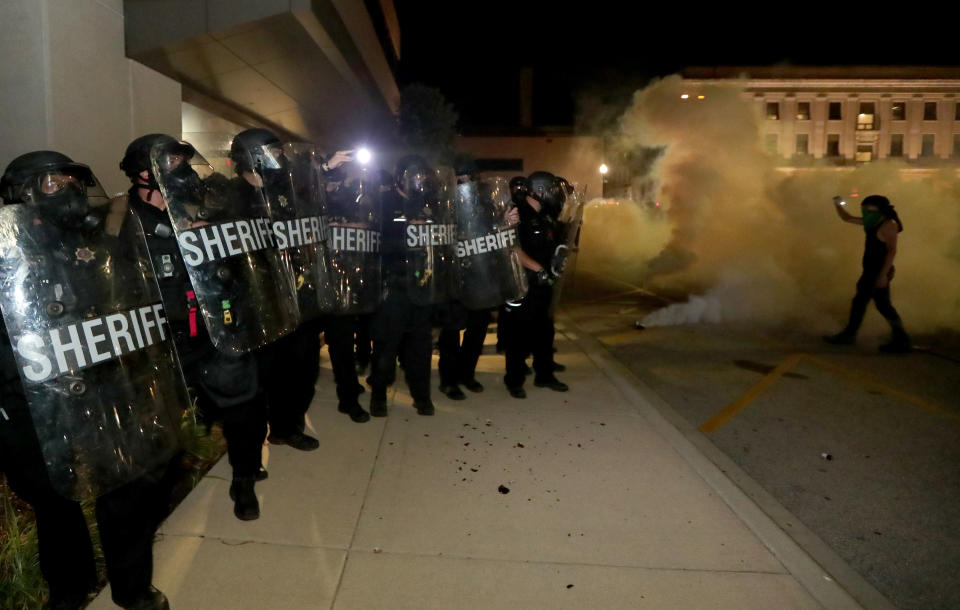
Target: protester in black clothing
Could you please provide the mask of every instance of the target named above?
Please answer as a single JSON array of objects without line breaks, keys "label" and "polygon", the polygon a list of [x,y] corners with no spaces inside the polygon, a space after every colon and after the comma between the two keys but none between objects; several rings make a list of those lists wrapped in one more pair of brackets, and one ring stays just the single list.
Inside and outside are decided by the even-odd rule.
[{"label": "protester in black clothing", "polygon": [[879,347],[881,351],[892,353],[902,353],[911,351],[910,339],[904,328],[901,318],[891,303],[890,286],[895,274],[894,260],[897,250],[898,235],[904,228],[894,207],[886,197],[879,195],[870,195],[861,202],[862,217],[851,216],[844,208],[845,202],[839,197],[834,198],[835,210],[842,220],[848,223],[862,225],[866,234],[865,248],[862,263],[863,271],[856,285],[856,294],[853,300],[847,325],[840,333],[826,337],[826,341],[832,344],[844,345],[853,344],[869,303],[872,299],[878,310],[890,324],[892,331],[891,341]]}]

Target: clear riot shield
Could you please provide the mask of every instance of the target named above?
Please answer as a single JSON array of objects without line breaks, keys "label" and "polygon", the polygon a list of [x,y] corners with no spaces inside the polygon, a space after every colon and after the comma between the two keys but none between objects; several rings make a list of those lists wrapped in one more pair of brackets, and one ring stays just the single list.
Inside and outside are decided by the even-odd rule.
[{"label": "clear riot shield", "polygon": [[406,220],[404,228],[408,292],[411,301],[421,306],[448,302],[459,297],[459,267],[456,254],[457,232],[453,209],[456,192],[456,182],[453,170],[449,168],[441,168],[429,172],[425,175],[405,175],[402,179],[406,195],[404,215]]},{"label": "clear riot shield", "polygon": [[37,205],[40,199],[0,209],[0,306],[14,359],[51,483],[65,497],[76,499],[96,497],[125,484],[168,462],[177,450],[180,415],[189,402],[140,225],[133,217],[129,229],[118,235],[104,230],[109,202],[90,173],[84,196],[86,209],[74,216],[61,213],[69,206],[59,204],[45,211]]},{"label": "clear riot shield", "polygon": [[174,145],[158,145],[151,152],[151,163],[168,211],[202,316],[214,346],[225,353],[242,354],[266,345],[292,332],[299,322],[295,281],[278,248],[278,236],[274,233],[268,203],[264,198],[256,175],[249,172],[242,176],[228,177],[216,172],[187,142]]},{"label": "clear riot shield", "polygon": [[457,185],[457,201],[454,208],[457,228],[457,254],[459,263],[460,301],[469,309],[477,310],[496,307],[510,301],[522,298],[527,292],[527,278],[519,257],[520,248],[516,225],[511,225],[505,218],[511,206],[511,198],[508,183],[504,178],[495,177]]},{"label": "clear riot shield", "polygon": [[274,237],[282,258],[294,280],[297,291],[300,323],[337,309],[337,301],[328,263],[329,256],[326,250],[326,235],[325,220],[322,216],[324,205],[324,192],[319,167],[320,160],[313,145],[306,143],[286,143],[280,151],[264,151],[262,157],[275,159],[274,167],[262,167],[257,170],[263,183],[263,193],[269,207]]},{"label": "clear riot shield", "polygon": [[360,170],[353,175],[348,175],[346,171],[341,182],[328,182],[325,186],[326,191],[324,216],[327,223],[326,246],[330,281],[336,298],[336,306],[330,313],[345,315],[358,315],[375,312],[379,306],[381,295],[381,209],[380,186],[373,176],[366,170]]},{"label": "clear riot shield", "polygon": [[586,203],[585,186],[576,183],[572,184],[562,181],[566,197],[556,223],[556,238],[557,244],[551,264],[553,274],[560,278],[554,286],[551,307],[551,313],[555,311],[559,304],[563,286],[568,276],[567,270],[572,269],[578,249],[579,240],[584,208]]}]

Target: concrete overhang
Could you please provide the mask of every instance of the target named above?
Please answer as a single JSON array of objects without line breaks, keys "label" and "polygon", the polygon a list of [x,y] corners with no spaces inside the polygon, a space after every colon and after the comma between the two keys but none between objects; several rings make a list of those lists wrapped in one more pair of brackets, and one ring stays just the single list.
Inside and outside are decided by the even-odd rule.
[{"label": "concrete overhang", "polygon": [[184,99],[244,124],[261,124],[285,132],[287,136],[337,144],[373,135],[386,127],[399,105],[399,91],[364,3],[354,0],[124,0],[127,55],[183,84]]}]

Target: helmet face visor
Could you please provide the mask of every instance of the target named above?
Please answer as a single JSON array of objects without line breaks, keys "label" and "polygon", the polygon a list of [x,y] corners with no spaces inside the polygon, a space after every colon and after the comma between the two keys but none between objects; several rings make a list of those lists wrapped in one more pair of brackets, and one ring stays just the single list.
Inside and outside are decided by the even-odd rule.
[{"label": "helmet face visor", "polygon": [[20,197],[25,201],[37,201],[54,198],[70,193],[77,197],[83,197],[89,199],[92,206],[96,206],[108,202],[108,198],[102,187],[88,167],[80,164],[64,164],[43,167],[35,174],[26,180],[22,187]]}]

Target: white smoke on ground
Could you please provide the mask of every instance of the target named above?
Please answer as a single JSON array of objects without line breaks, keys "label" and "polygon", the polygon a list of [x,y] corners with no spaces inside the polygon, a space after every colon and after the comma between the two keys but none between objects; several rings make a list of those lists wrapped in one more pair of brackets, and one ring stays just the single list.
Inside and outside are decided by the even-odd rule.
[{"label": "white smoke on ground", "polygon": [[[623,150],[664,147],[644,182],[656,186],[651,198],[661,204],[656,210],[640,203],[620,202],[621,210],[599,205],[585,216],[580,263],[584,268],[609,273],[659,293],[690,299],[650,315],[643,323],[648,325],[745,320],[765,324],[799,323],[818,331],[839,327],[846,315],[859,272],[864,236],[861,227],[841,222],[833,209],[832,196],[883,194],[895,205],[904,224],[896,260],[897,276],[892,285],[893,300],[910,330],[960,329],[960,184],[953,169],[921,172],[903,163],[875,162],[850,169],[824,165],[787,174],[776,169],[773,158],[764,151],[759,119],[752,105],[741,98],[739,87],[715,85],[693,90],[677,76],[661,79],[635,94],[632,104],[622,118],[616,144]],[[851,213],[857,215],[859,199],[848,199]]]}]

